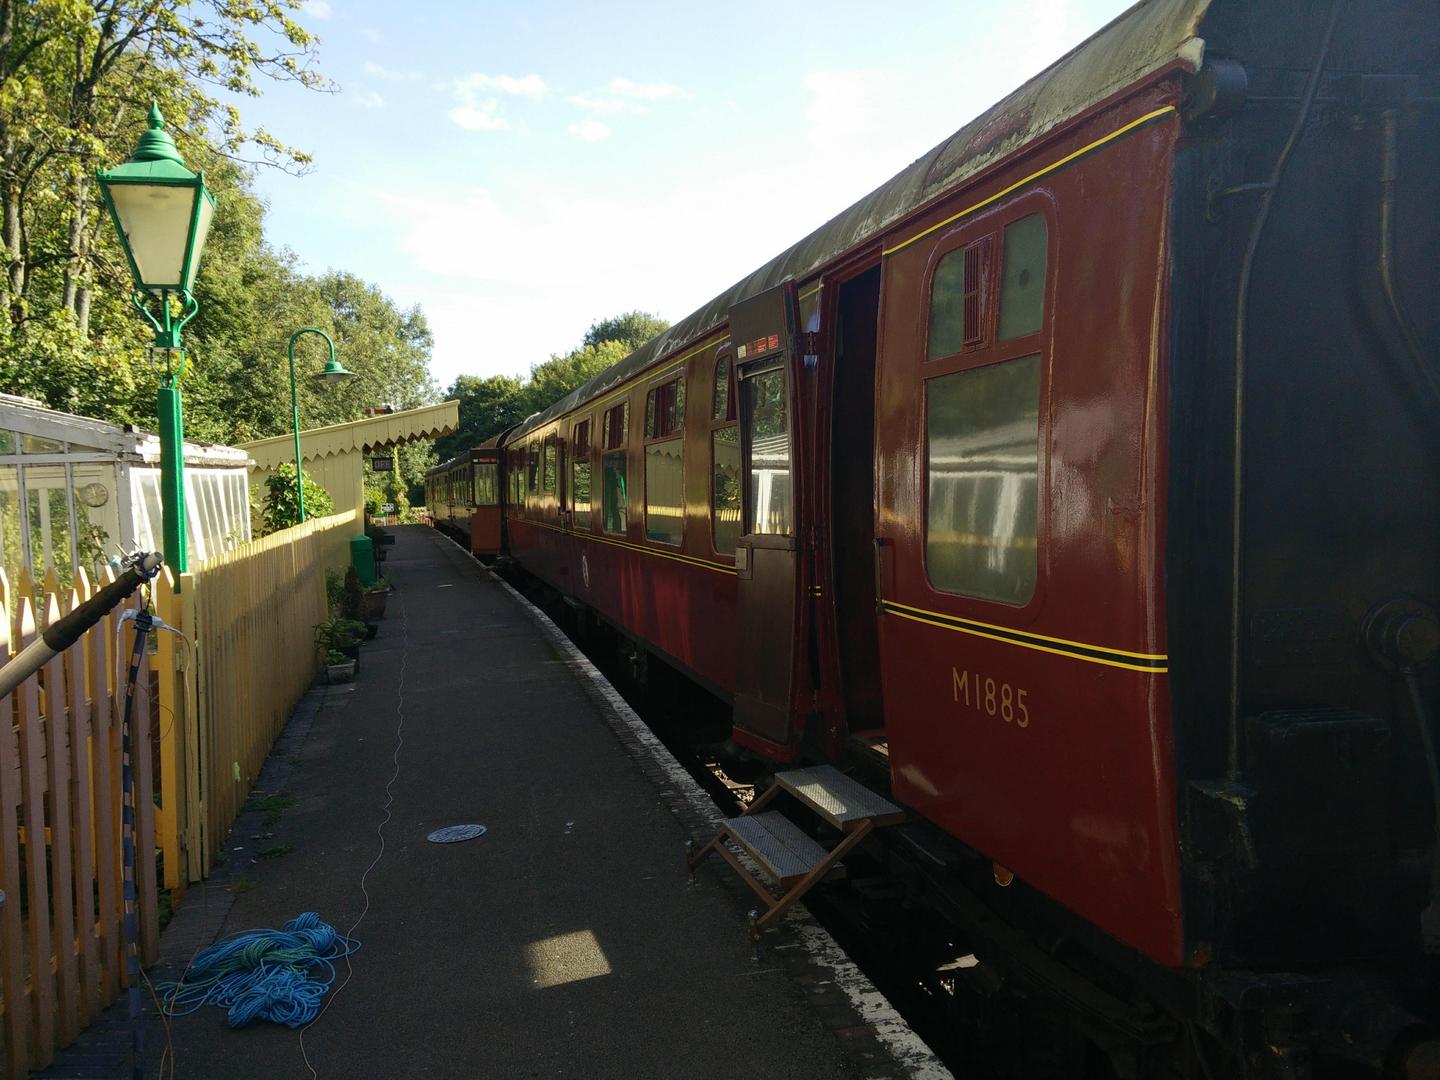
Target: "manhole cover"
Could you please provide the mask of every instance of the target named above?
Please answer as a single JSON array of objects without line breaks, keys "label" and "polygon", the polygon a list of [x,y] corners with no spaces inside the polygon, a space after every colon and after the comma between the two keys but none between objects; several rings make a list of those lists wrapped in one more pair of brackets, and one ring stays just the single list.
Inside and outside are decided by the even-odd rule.
[{"label": "manhole cover", "polygon": [[463,824],[445,827],[430,833],[427,838],[430,842],[440,844],[456,843],[470,840],[484,835],[487,830],[484,825],[474,824]]}]

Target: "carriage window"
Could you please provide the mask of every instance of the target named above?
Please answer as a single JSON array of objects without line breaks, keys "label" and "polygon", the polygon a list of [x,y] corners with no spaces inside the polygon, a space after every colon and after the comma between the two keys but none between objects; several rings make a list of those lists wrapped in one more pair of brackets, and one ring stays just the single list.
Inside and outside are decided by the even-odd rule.
[{"label": "carriage window", "polygon": [[929,581],[940,590],[1016,605],[1026,604],[1034,594],[1037,570],[1038,467],[1040,380],[1040,356],[1032,355],[1002,363],[959,371],[926,383],[927,472],[926,565]]},{"label": "carriage window", "polygon": [[543,489],[546,493],[554,494],[557,486],[557,447],[555,438],[551,437],[545,440],[543,450],[544,461],[543,476]]},{"label": "carriage window", "polygon": [[683,440],[678,438],[648,444],[645,449],[645,526],[647,539],[664,543],[678,545],[682,542],[684,518],[683,481]]},{"label": "carriage window", "polygon": [[607,450],[619,448],[625,445],[627,433],[628,409],[628,403],[623,402],[607,410],[604,416],[602,430],[602,448]]},{"label": "carriage window", "polygon": [[714,420],[734,419],[734,399],[731,393],[731,362],[729,356],[723,356],[716,361],[715,371],[712,416]]},{"label": "carriage window", "polygon": [[623,535],[626,531],[627,521],[627,456],[624,450],[605,454],[602,460],[602,481],[603,527],[606,532]]},{"label": "carriage window", "polygon": [[713,543],[716,552],[733,555],[739,539],[741,502],[740,477],[741,460],[737,424],[719,428],[712,432],[711,508]]},{"label": "carriage window", "polygon": [[1036,333],[1041,328],[1044,299],[1048,241],[1048,229],[1044,216],[1034,214],[1008,224],[1004,231],[1003,259],[998,336],[1001,341]]},{"label": "carriage window", "polygon": [[685,392],[683,376],[650,390],[647,396],[645,438],[663,438],[683,429]]},{"label": "carriage window", "polygon": [[981,313],[982,254],[987,245],[982,241],[946,254],[935,269],[932,285],[929,327],[928,359],[960,353],[964,348],[979,344],[982,340]]},{"label": "carriage window", "polygon": [[498,502],[498,465],[494,462],[477,462],[474,467],[474,482],[473,501],[477,506],[495,506]]},{"label": "carriage window", "polygon": [[572,495],[574,522],[577,527],[588,529],[590,525],[590,476],[591,472],[590,451],[590,421],[586,420],[575,425],[573,435],[572,476]]},{"label": "carriage window", "polygon": [[784,369],[777,366],[746,378],[743,383],[745,398],[745,420],[751,432],[749,439],[748,524],[752,533],[789,535],[792,531],[791,514],[791,455]]},{"label": "carriage window", "polygon": [[527,487],[529,494],[533,495],[539,492],[539,473],[540,451],[538,443],[531,443],[528,448],[528,480]]}]

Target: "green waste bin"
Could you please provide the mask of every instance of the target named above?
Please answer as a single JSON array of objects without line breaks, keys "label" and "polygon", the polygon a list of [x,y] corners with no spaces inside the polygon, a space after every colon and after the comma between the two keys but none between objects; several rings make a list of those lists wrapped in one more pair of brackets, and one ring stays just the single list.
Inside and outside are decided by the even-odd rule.
[{"label": "green waste bin", "polygon": [[350,552],[351,564],[356,571],[362,585],[368,587],[376,581],[374,549],[371,537],[362,534],[352,538],[350,542]]}]

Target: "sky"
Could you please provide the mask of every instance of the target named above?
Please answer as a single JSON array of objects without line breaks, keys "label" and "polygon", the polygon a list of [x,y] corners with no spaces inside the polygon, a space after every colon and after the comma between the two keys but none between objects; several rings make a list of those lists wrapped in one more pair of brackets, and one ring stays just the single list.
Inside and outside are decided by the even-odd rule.
[{"label": "sky", "polygon": [[302,177],[262,168],[256,186],[269,207],[266,230],[270,243],[291,249],[309,273],[342,268],[375,283],[402,306],[421,305],[435,334],[432,375],[442,390],[459,375],[524,374],[534,365],[578,346],[592,322],[638,308],[677,321],[866,194],[1123,11],[1130,0],[904,0],[888,3],[728,0],[724,4],[529,2],[308,0],[297,18],[320,38],[318,68],[337,88],[327,95],[275,83],[241,106],[245,120],[314,155],[314,167]]}]

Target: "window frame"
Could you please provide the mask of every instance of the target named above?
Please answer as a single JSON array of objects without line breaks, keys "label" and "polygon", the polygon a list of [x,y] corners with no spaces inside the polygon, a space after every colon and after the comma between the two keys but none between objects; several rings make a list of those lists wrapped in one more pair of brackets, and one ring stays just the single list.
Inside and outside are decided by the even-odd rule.
[{"label": "window frame", "polygon": [[[685,504],[686,470],[685,436],[686,418],[685,412],[689,398],[685,388],[686,371],[683,364],[654,377],[644,386],[645,420],[640,447],[642,494],[640,502],[642,539],[647,543],[678,551],[684,547],[686,524]],[[678,442],[680,446],[680,539],[674,542],[652,537],[650,533],[649,472],[650,448],[656,444]],[[673,426],[665,427],[661,424],[659,411],[662,400],[662,391],[671,390],[673,409]],[[630,487],[627,473],[627,494]]]},{"label": "window frame", "polygon": [[[570,432],[570,506],[572,514],[572,528],[594,531],[594,462],[593,415],[587,414],[582,417],[572,417]],[[574,471],[583,462],[588,468],[586,506],[582,511],[576,504],[575,497]],[[574,524],[573,516],[584,513],[585,517],[583,525]],[[580,434],[583,429],[584,441],[582,446]]]},{"label": "window frame", "polygon": [[[709,406],[707,410],[706,437],[707,470],[706,477],[708,540],[712,554],[732,564],[735,560],[735,550],[724,551],[717,546],[715,492],[715,434],[726,428],[734,428],[737,453],[740,445],[737,393],[736,359],[730,340],[724,340],[717,346],[709,368]],[[724,416],[716,417],[716,372],[722,360],[728,363],[727,382],[727,408]],[[744,476],[742,459],[739,465],[740,470],[737,491],[741,500],[736,536],[737,544],[742,532],[744,520],[743,498]]]},{"label": "window frame", "polygon": [[[937,241],[927,260],[923,279],[922,348],[917,351],[916,372],[921,384],[916,427],[920,445],[918,554],[923,572],[923,586],[934,598],[969,604],[990,612],[1003,612],[1011,622],[1033,615],[1044,600],[1048,579],[1044,555],[1049,543],[1050,440],[1051,420],[1052,334],[1056,315],[1057,241],[1056,206],[1047,192],[1036,191],[1021,196],[956,227]],[[930,443],[928,425],[931,383],[954,374],[997,365],[1038,354],[1040,371],[1037,429],[1036,530],[1036,571],[1034,588],[1028,600],[1020,604],[944,589],[934,583],[929,565]],[[983,338],[977,345],[929,359],[931,299],[935,272],[945,256],[988,238],[989,266],[982,266],[982,281],[990,284],[981,293]],[[1002,341],[997,338],[1005,226],[1035,214],[1044,216],[1047,236],[1043,307],[1038,331]]]}]

